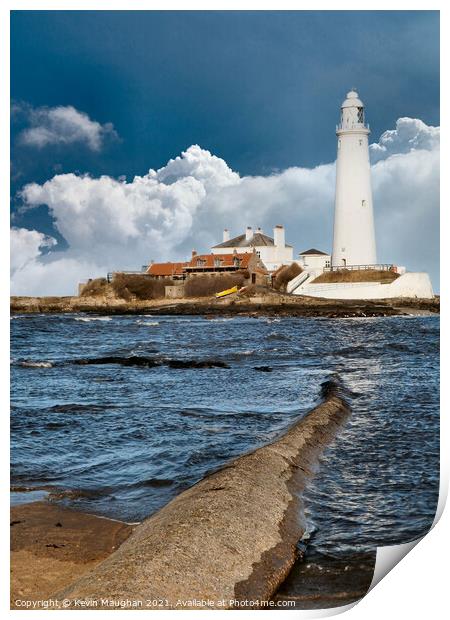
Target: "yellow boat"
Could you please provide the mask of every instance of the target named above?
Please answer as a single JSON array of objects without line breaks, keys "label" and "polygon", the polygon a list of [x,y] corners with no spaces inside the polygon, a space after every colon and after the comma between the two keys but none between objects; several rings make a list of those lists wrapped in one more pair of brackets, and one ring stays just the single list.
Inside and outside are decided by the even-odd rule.
[{"label": "yellow boat", "polygon": [[232,288],[216,293],[216,298],[220,298],[226,296],[230,294],[235,293],[238,291],[238,287],[236,286],[232,287]]}]

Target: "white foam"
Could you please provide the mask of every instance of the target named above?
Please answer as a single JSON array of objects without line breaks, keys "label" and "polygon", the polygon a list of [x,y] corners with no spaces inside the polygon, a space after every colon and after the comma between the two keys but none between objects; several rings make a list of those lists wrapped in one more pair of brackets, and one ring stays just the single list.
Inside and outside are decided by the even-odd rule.
[{"label": "white foam", "polygon": [[31,361],[24,361],[19,364],[24,367],[45,368],[49,368],[54,367],[52,363],[48,361],[35,361],[37,362]]},{"label": "white foam", "polygon": [[97,321],[111,321],[112,319],[111,317],[107,316],[105,317],[75,317],[75,320],[78,321],[86,322]]}]

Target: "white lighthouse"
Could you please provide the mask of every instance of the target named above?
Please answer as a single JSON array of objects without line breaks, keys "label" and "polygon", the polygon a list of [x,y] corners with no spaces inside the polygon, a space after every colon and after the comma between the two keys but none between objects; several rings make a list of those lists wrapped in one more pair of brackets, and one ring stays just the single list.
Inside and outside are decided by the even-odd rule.
[{"label": "white lighthouse", "polygon": [[332,266],[375,265],[377,261],[373,213],[373,208],[368,141],[370,131],[364,117],[364,106],[355,90],[351,90],[342,104],[340,123],[335,131],[338,140],[337,149],[336,182],[333,248],[332,253]]},{"label": "white lighthouse", "polygon": [[[426,272],[408,272],[405,267],[387,263],[377,264],[373,211],[368,138],[370,132],[364,117],[364,106],[355,90],[351,90],[342,104],[340,124],[335,128],[338,141],[336,172],[336,185],[333,246],[330,271],[329,256],[318,250],[310,250],[301,254],[300,264],[302,271],[287,284],[287,293],[329,299],[348,299],[359,300],[372,299],[415,298],[432,299],[434,295],[430,279]],[[346,272],[346,267],[354,269]],[[334,270],[339,272],[337,279]]]}]

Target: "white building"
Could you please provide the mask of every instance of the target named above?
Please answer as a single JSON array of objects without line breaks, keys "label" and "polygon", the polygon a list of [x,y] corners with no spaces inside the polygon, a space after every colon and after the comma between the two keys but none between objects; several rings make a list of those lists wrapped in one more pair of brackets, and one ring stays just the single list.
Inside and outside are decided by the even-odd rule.
[{"label": "white building", "polygon": [[331,263],[331,255],[316,249],[312,248],[310,249],[299,253],[299,258],[297,262],[301,266],[304,271],[309,271],[318,269],[322,270],[326,267],[330,267]]},{"label": "white building", "polygon": [[210,249],[213,254],[222,254],[238,252],[250,252],[254,250],[266,267],[268,271],[273,271],[277,269],[282,265],[290,265],[293,261],[293,246],[286,244],[285,237],[285,229],[281,224],[274,227],[274,234],[273,238],[268,236],[259,227],[254,231],[249,225],[244,233],[231,239],[228,228],[223,231],[223,241]]},{"label": "white building", "polygon": [[377,263],[376,252],[368,138],[370,131],[365,123],[364,106],[356,91],[351,89],[341,107],[340,123],[336,128],[337,142],[336,183],[332,266],[373,265]]}]

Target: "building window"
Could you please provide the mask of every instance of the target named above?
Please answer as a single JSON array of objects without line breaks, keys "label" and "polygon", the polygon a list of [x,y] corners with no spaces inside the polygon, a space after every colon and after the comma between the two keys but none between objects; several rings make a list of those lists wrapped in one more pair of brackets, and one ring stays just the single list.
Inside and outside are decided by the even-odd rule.
[{"label": "building window", "polygon": [[358,123],[364,124],[364,108],[362,107],[358,107]]},{"label": "building window", "polygon": [[261,258],[261,252],[260,251],[256,251],[256,255],[260,258]]},{"label": "building window", "polygon": [[363,144],[363,142],[361,138],[359,141],[359,145],[362,146]]},{"label": "building window", "polygon": [[221,265],[221,261],[222,263],[221,259],[216,258],[214,261],[215,268],[216,267],[220,267]]},{"label": "building window", "polygon": [[364,199],[360,202],[362,202],[362,206],[365,207],[366,205],[366,200]]},{"label": "building window", "polygon": [[326,260],[325,263],[325,267],[330,267],[331,265],[330,260]]}]

